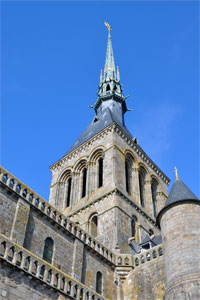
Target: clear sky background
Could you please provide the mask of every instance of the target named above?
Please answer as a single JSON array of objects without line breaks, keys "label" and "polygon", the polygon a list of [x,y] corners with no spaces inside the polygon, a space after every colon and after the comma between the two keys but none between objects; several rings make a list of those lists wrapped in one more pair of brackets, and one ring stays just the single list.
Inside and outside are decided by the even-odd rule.
[{"label": "clear sky background", "polygon": [[61,158],[91,121],[95,113],[88,106],[94,104],[99,83],[100,68],[104,68],[107,40],[107,30],[103,23],[103,19],[111,24],[115,64],[119,66],[125,95],[130,95],[126,105],[134,110],[127,113],[125,117],[127,127],[138,140],[140,145],[150,157],[173,182],[175,177],[173,169],[177,166],[179,176],[198,197],[199,195],[199,88],[199,3],[195,1],[122,1],[101,2],[93,1],[2,1],[1,6],[2,22],[1,31],[2,60],[1,71],[2,75],[1,112],[1,164],[13,174],[43,197],[48,200],[51,177],[49,166]]}]

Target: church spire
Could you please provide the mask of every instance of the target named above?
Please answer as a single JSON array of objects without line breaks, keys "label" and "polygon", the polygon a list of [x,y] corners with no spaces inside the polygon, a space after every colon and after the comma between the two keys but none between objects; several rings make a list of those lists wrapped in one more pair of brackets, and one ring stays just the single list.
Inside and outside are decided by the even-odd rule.
[{"label": "church spire", "polygon": [[107,44],[106,57],[104,69],[104,72],[100,74],[100,84],[98,94],[98,96],[102,97],[103,96],[114,94],[118,96],[123,97],[122,95],[122,91],[120,81],[120,77],[119,68],[118,66],[116,71],[114,57],[112,45],[111,32],[112,27],[106,22],[104,20],[104,23],[106,26],[108,30],[108,39]]},{"label": "church spire", "polygon": [[112,80],[116,80],[117,78],[115,68],[114,56],[113,52],[111,36],[111,30],[112,28],[108,23],[104,21],[105,24],[108,30],[108,38],[107,47],[106,58],[104,72],[104,79],[105,81]]}]

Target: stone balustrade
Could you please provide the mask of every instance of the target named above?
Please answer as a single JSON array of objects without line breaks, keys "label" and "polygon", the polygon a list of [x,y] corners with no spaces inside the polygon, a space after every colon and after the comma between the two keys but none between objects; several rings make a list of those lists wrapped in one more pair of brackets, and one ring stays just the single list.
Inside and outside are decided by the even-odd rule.
[{"label": "stone balustrade", "polygon": [[1,234],[0,237],[0,243],[1,247],[0,252],[0,258],[8,263],[17,267],[33,277],[38,279],[49,286],[59,291],[61,294],[70,296],[70,299],[85,300],[107,300],[101,295],[100,295],[66,274],[52,265],[40,258],[35,255],[31,252],[19,245],[13,242],[5,236]]},{"label": "stone balustrade", "polygon": [[94,250],[98,254],[104,257],[106,261],[114,265],[115,263],[115,259],[116,255],[111,251],[82,229],[75,223],[60,212],[53,206],[20,181],[5,169],[2,167],[0,167],[0,181],[4,183],[7,187],[15,192],[28,202],[35,208],[45,215],[53,222],[65,230],[69,232],[84,243],[88,247]]},{"label": "stone balustrade", "polygon": [[163,255],[163,246],[161,245],[157,245],[159,246],[154,247],[139,254],[133,256],[129,254],[120,254],[116,256],[116,264],[117,266],[128,267],[136,268],[136,267],[160,257],[161,256]]}]

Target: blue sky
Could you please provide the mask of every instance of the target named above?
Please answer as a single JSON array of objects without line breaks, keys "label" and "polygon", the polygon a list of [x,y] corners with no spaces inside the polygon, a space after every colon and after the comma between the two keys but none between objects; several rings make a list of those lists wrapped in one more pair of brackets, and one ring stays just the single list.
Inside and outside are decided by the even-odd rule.
[{"label": "blue sky", "polygon": [[125,95],[130,95],[126,104],[134,110],[126,114],[125,118],[127,127],[138,140],[142,148],[170,179],[174,181],[174,165],[178,168],[179,176],[198,197],[199,195],[199,88],[199,3],[195,1],[93,1],[3,1],[1,5],[2,22],[1,26],[2,34],[1,44],[2,48],[1,65],[2,83],[1,102],[1,143],[1,164],[22,181],[48,200],[51,177],[49,166],[62,157],[93,118],[95,112],[87,106],[94,104],[99,82],[100,69],[104,67],[107,39],[107,30],[103,23],[104,19],[112,25],[112,37],[115,60],[115,64],[119,66]]}]

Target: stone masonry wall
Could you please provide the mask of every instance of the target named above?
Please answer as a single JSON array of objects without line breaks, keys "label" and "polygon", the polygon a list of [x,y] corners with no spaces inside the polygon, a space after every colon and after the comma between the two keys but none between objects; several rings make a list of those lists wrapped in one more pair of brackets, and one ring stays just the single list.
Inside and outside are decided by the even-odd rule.
[{"label": "stone masonry wall", "polygon": [[[15,207],[15,209],[7,210],[4,209],[4,217],[9,219],[8,230],[4,227],[3,235],[7,231],[7,237],[17,245],[18,240],[12,239],[12,232],[18,232],[20,241],[24,240],[22,245],[21,241],[19,245],[29,250],[31,254],[35,255],[40,258],[43,258],[43,254],[45,239],[50,236],[54,242],[54,251],[52,265],[59,270],[69,275],[80,282],[85,281],[95,292],[96,288],[96,274],[98,270],[104,275],[104,283],[103,294],[110,295],[117,289],[114,282],[114,269],[113,264],[108,262],[105,258],[102,260],[103,256],[93,250],[82,241],[78,239],[66,229],[63,228],[52,219],[46,215],[39,209],[19,196],[17,196],[13,190],[12,195],[7,196],[8,186],[4,189],[2,189],[2,195],[1,199],[3,200],[4,207],[6,207],[5,203],[9,203],[9,207]],[[26,219],[27,224],[23,224],[24,232],[21,231],[21,214],[20,209],[24,212],[22,204],[26,204],[29,209],[25,214],[23,212],[23,223]],[[88,274],[91,274],[92,281],[89,281]],[[102,244],[98,251],[103,251]],[[18,198],[18,203],[16,203],[16,198]],[[110,254],[105,252],[105,256]],[[26,286],[22,288],[26,291]],[[20,299],[23,299],[23,291],[22,296]],[[20,219],[18,217],[20,211]]]},{"label": "stone masonry wall", "polygon": [[25,274],[16,270],[8,265],[1,263],[1,268],[0,275],[1,279],[0,284],[0,300],[28,300],[26,299],[33,300],[52,300],[71,299],[71,297],[63,296],[55,290],[46,286],[33,278],[29,277]]},{"label": "stone masonry wall", "polygon": [[168,300],[191,299],[196,300],[200,298],[200,206],[195,203],[189,203],[180,203],[171,208],[164,213],[161,219],[161,227],[163,239],[163,243],[165,250],[166,282],[166,299]]},{"label": "stone masonry wall", "polygon": [[165,271],[164,266],[163,257],[158,258],[160,259],[150,261],[143,264],[139,266],[132,270],[123,285],[124,296],[124,300],[164,300],[165,290],[164,284],[165,278]]},{"label": "stone masonry wall", "polygon": [[17,201],[18,197],[14,197],[9,194],[9,191],[5,190],[3,186],[3,184],[0,189],[0,232],[8,237],[10,236],[12,228],[13,221],[15,214],[17,203]]}]

